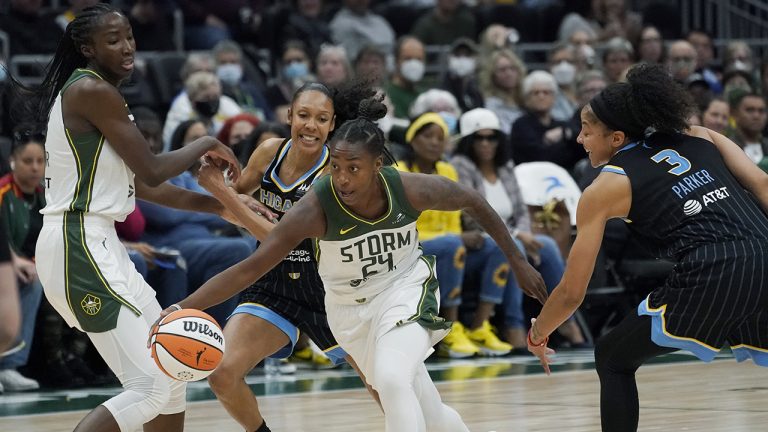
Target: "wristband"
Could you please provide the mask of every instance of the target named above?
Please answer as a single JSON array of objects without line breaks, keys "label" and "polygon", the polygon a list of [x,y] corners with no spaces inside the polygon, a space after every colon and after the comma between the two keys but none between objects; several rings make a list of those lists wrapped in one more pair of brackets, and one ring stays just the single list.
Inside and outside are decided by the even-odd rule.
[{"label": "wristband", "polygon": [[545,337],[543,341],[541,343],[537,344],[533,342],[532,337],[532,326],[529,330],[527,337],[527,341],[528,345],[536,347],[543,347],[547,345],[549,337]]}]

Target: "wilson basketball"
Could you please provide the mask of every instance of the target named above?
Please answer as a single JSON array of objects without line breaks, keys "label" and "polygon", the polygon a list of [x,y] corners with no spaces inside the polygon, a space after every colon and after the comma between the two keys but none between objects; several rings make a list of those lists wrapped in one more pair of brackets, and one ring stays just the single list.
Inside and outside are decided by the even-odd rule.
[{"label": "wilson basketball", "polygon": [[167,375],[174,379],[182,381],[195,381],[203,379],[210,375],[220,362],[223,355],[225,345],[222,329],[212,317],[204,312],[194,309],[183,309],[175,311],[163,318],[153,330],[151,338],[151,353],[158,367]]}]

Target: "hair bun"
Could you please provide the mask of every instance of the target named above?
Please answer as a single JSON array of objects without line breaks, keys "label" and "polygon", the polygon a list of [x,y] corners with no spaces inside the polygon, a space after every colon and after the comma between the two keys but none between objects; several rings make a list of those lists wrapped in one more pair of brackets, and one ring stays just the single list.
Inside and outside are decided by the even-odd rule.
[{"label": "hair bun", "polygon": [[384,93],[378,93],[371,97],[361,100],[358,106],[358,117],[372,121],[378,120],[384,117],[387,112],[387,107],[383,104],[384,97]]}]

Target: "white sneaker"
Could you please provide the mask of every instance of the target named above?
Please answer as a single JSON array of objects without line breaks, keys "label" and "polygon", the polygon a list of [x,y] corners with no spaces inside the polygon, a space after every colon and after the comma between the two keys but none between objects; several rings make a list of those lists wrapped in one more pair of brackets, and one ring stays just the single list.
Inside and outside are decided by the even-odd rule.
[{"label": "white sneaker", "polygon": [[20,391],[26,391],[39,389],[39,384],[36,380],[25,377],[17,371],[13,369],[6,369],[4,370],[0,370],[0,387],[2,387],[9,392]]}]

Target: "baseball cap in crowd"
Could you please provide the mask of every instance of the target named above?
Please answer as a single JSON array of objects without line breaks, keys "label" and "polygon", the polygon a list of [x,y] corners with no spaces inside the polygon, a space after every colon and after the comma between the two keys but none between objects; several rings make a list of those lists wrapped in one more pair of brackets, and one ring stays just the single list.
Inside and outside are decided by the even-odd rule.
[{"label": "baseball cap in crowd", "polygon": [[478,45],[472,40],[466,37],[458,37],[450,46],[449,52],[454,54],[462,48],[466,49],[466,50],[475,55],[479,53]]},{"label": "baseball cap in crowd", "polygon": [[463,138],[469,136],[482,129],[491,129],[502,133],[500,122],[498,116],[491,110],[484,108],[475,108],[464,113],[460,118],[459,124],[460,128],[460,136]]}]

